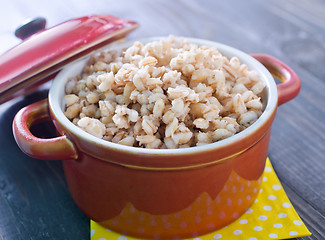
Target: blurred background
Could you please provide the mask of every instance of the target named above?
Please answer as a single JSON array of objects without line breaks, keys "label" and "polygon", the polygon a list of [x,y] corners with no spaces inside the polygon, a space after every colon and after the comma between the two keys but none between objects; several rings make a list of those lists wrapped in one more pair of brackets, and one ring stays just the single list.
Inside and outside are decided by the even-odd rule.
[{"label": "blurred background", "polygon": [[[16,28],[27,19],[39,16],[47,18],[47,28],[69,19],[91,14],[107,14],[140,22],[140,28],[133,33],[129,38],[139,38],[153,36],[165,36],[170,34],[208,39],[224,43],[240,49],[246,52],[258,52],[269,53],[275,56],[284,55],[288,58],[297,60],[302,66],[311,65],[320,61],[325,62],[324,46],[325,30],[325,8],[322,0],[288,0],[284,1],[278,0],[267,0],[263,1],[253,0],[246,1],[234,0],[225,1],[189,0],[139,0],[135,1],[129,0],[98,0],[94,1],[86,0],[57,0],[53,1],[33,0],[14,0],[10,1],[2,1],[0,12],[0,53],[20,42],[13,34]],[[317,64],[314,64],[316,74],[325,74],[325,68],[317,68]]]},{"label": "blurred background", "polygon": [[[2,1],[0,12],[1,26],[0,30],[1,52],[20,41],[13,36],[14,29],[27,19],[42,15],[48,22],[47,26],[50,27],[68,19],[91,14],[109,14],[139,22],[141,27],[131,37],[143,37],[165,35],[171,34],[211,39],[237,47],[245,46],[248,51],[261,51],[265,50],[275,52],[274,45],[291,50],[299,50],[303,45],[304,39],[312,37],[315,49],[308,48],[303,50],[316,51],[321,45],[324,39],[317,39],[320,32],[324,35],[325,21],[323,17],[325,10],[322,0],[288,0],[284,1],[278,0],[267,0],[262,2],[255,0],[244,1],[234,0],[227,1],[173,0],[139,0],[135,1],[129,0],[98,0],[94,1],[86,0],[57,0],[53,1],[31,0],[14,0],[10,1]],[[300,39],[299,43],[289,47],[289,42],[294,39]]]}]

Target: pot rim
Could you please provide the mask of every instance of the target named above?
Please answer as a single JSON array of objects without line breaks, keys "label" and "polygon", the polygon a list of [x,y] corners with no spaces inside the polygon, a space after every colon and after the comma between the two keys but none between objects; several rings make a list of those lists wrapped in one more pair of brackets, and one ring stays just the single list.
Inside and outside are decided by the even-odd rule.
[{"label": "pot rim", "polygon": [[[62,126],[74,135],[92,144],[94,144],[117,151],[122,151],[129,154],[162,155],[160,156],[173,155],[177,155],[192,154],[214,150],[225,147],[235,142],[242,141],[243,139],[257,131],[272,116],[277,106],[278,97],[276,84],[270,72],[261,63],[251,56],[238,49],[229,46],[224,44],[212,41],[195,38],[190,38],[186,37],[186,39],[195,44],[213,46],[217,48],[221,53],[229,58],[236,55],[242,64],[246,64],[249,70],[256,70],[260,75],[266,85],[266,99],[264,99],[266,106],[260,117],[250,126],[244,130],[228,138],[212,143],[200,146],[196,146],[187,148],[171,149],[151,149],[127,146],[115,143],[98,138],[86,132],[71,122],[64,114],[64,104],[62,100],[65,94],[61,89],[65,89],[65,85],[68,78],[74,76],[80,72],[88,59],[86,57],[66,65],[54,79],[49,91],[49,106],[56,120],[59,121]],[[145,43],[158,40],[165,37],[153,37],[149,38],[137,39],[121,43],[113,43],[101,49],[118,47],[116,48],[124,48],[129,46],[136,41],[139,41]]]}]

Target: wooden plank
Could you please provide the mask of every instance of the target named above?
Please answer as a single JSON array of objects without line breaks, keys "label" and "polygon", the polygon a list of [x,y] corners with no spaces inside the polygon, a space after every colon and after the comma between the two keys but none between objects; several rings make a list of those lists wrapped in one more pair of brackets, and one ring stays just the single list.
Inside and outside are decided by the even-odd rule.
[{"label": "wooden plank", "polygon": [[325,233],[324,229],[325,221],[324,215],[323,215],[308,202],[305,200],[296,192],[288,186],[286,184],[282,183],[284,189],[288,195],[293,205],[305,224],[306,224],[307,228],[311,231],[312,235],[307,237],[299,238],[300,239],[325,239]]}]

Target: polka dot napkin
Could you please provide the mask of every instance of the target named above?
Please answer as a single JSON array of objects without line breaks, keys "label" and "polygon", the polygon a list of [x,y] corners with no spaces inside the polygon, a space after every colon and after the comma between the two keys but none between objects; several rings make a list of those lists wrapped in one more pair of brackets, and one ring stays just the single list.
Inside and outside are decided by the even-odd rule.
[{"label": "polka dot napkin", "polygon": [[[199,237],[189,238],[192,240],[215,240],[213,239],[252,240],[281,239],[285,239],[297,237],[307,236],[311,235],[291,204],[276,175],[268,158],[262,179],[262,183],[259,195],[250,209],[249,209],[241,217],[231,224],[214,232]],[[111,231],[105,228],[93,221],[91,221],[91,240],[137,240],[137,239],[119,234]]]}]

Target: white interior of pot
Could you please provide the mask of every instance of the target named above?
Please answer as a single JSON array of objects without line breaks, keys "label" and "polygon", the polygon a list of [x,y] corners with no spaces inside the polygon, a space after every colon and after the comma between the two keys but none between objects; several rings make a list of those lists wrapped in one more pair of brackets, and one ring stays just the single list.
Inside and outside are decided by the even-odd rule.
[{"label": "white interior of pot", "polygon": [[[267,120],[277,106],[277,88],[274,79],[267,69],[258,61],[249,55],[237,49],[218,43],[201,39],[187,38],[190,41],[196,44],[201,45],[215,46],[221,53],[229,58],[236,56],[240,61],[242,63],[246,64],[249,70],[256,70],[266,84],[266,87],[262,94],[262,101],[265,107],[265,109],[257,121],[246,129],[238,133],[233,136],[217,142],[201,146],[177,149],[151,149],[126,146],[114,143],[100,139],[84,131],[75,125],[64,115],[65,105],[64,101],[65,91],[65,85],[68,79],[69,78],[81,73],[87,61],[88,60],[84,58],[69,64],[56,76],[50,89],[49,96],[49,103],[57,119],[68,129],[74,134],[81,138],[86,139],[97,144],[103,145],[112,149],[128,151],[133,153],[164,154],[177,154],[192,153],[216,148],[227,145],[231,142],[243,138],[256,130],[261,124]],[[122,49],[131,45],[135,41],[129,41],[131,42],[115,43],[105,47],[108,48]],[[161,39],[157,36],[156,38],[140,39],[140,42],[145,43]]]}]

